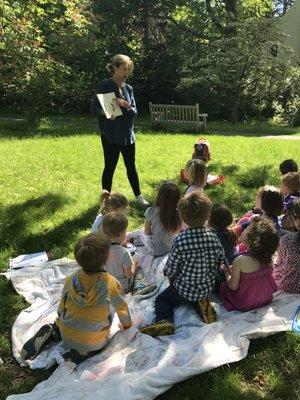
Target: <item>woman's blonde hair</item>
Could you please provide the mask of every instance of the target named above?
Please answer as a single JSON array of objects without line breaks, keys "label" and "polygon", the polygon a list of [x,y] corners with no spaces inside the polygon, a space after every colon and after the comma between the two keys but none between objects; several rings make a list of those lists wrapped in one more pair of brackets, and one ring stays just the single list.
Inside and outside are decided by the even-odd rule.
[{"label": "woman's blonde hair", "polygon": [[119,67],[123,64],[128,64],[132,72],[134,65],[132,60],[128,56],[121,54],[116,54],[112,59],[111,63],[109,63],[106,65],[106,69],[113,75],[115,71],[114,72],[114,67]]},{"label": "woman's blonde hair", "polygon": [[101,203],[100,213],[104,215],[109,212],[115,211],[120,208],[125,208],[129,206],[129,203],[127,199],[123,194],[116,192],[111,192],[111,193],[104,189],[100,197],[100,205]]},{"label": "woman's blonde hair", "polygon": [[204,161],[199,159],[192,159],[187,162],[185,169],[188,175],[189,182],[198,187],[204,187],[206,183],[207,176],[206,165]]}]

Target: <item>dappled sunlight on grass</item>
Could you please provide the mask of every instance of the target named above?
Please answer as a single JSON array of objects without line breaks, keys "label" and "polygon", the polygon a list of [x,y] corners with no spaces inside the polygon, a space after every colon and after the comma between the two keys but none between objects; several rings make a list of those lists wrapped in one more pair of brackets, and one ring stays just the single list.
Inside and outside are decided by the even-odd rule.
[{"label": "dappled sunlight on grass", "polygon": [[[96,126],[96,119],[89,118],[69,118],[43,120],[35,133],[26,131],[25,124],[7,121],[0,127],[0,161],[1,165],[0,188],[0,240],[1,244],[0,261],[0,270],[5,271],[9,257],[24,253],[51,250],[56,258],[64,256],[73,257],[73,249],[77,238],[88,232],[95,216],[99,210],[100,177],[103,166],[103,158]],[[239,363],[219,368],[177,385],[159,398],[176,400],[201,399],[283,399],[286,392],[292,398],[297,398],[297,372],[300,366],[290,354],[299,354],[300,338],[286,333],[251,342],[250,355]],[[299,144],[295,142],[272,141],[254,137],[258,128],[254,125],[246,136],[232,136],[236,128],[231,128],[231,134],[215,135],[216,127],[209,131],[209,139],[212,149],[212,160],[209,165],[209,172],[225,176],[225,183],[219,186],[211,186],[204,190],[213,201],[224,202],[232,208],[235,218],[252,208],[258,187],[265,184],[279,185],[278,165],[284,158],[293,158],[299,163]],[[137,165],[143,195],[153,203],[160,181],[168,179],[179,183],[180,170],[191,156],[195,139],[206,134],[191,132],[187,134],[168,132],[152,132],[148,120],[139,119],[137,123],[137,131],[142,131],[137,137]],[[16,294],[9,282],[0,276],[0,326],[1,332],[0,355],[4,360],[4,365],[0,367],[0,397],[13,393],[29,391],[40,381],[45,379],[52,372],[21,369],[13,359],[10,347],[10,331],[13,321],[21,310],[26,307],[26,302]],[[129,219],[129,229],[136,229],[144,223],[144,209],[137,206],[127,179],[123,161],[120,157],[113,184],[113,190],[122,192],[130,200]],[[281,128],[290,133],[295,128]],[[182,191],[187,187],[180,183]]]}]

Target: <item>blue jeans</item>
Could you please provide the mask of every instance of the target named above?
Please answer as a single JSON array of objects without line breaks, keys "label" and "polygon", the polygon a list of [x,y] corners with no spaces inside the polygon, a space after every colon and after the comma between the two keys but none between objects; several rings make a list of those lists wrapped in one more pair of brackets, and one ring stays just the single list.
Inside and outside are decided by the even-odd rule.
[{"label": "blue jeans", "polygon": [[173,323],[174,308],[177,307],[190,304],[195,306],[198,303],[187,300],[181,296],[173,286],[170,286],[163,291],[163,292],[158,295],[155,301],[155,311],[156,315],[155,322],[163,320],[167,320]]}]

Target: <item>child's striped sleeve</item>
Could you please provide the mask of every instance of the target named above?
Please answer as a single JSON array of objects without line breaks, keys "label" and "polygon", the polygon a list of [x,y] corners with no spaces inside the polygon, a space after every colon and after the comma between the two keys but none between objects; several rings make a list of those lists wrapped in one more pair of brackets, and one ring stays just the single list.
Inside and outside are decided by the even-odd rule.
[{"label": "child's striped sleeve", "polygon": [[110,295],[111,303],[117,314],[122,325],[123,329],[129,328],[132,324],[132,322],[129,309],[127,304],[123,296],[124,292],[122,287],[120,283],[115,279],[114,278],[114,282],[110,282]]}]

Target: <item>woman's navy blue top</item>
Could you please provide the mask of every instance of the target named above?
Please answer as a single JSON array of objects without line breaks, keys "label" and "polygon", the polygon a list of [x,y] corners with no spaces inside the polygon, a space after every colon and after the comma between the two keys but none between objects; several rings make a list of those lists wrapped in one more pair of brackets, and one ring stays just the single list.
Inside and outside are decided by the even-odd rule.
[{"label": "woman's navy blue top", "polygon": [[[118,85],[111,79],[106,79],[101,81],[97,88],[91,101],[91,113],[99,116],[99,127],[100,131],[106,138],[107,142],[118,145],[129,145],[135,142],[135,135],[133,129],[133,119],[137,112],[135,100],[132,87],[128,83],[123,83],[120,93]],[[126,108],[122,107],[121,108],[123,115],[116,117],[114,120],[108,119],[101,113],[102,109],[101,105],[97,97],[97,94],[104,93],[114,92],[117,98],[122,98],[131,104],[131,109],[129,112]]]}]

